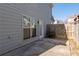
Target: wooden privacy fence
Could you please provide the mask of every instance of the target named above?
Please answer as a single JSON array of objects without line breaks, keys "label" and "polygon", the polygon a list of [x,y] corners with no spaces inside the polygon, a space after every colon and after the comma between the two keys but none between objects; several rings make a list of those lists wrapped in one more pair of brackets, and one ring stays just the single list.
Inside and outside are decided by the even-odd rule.
[{"label": "wooden privacy fence", "polygon": [[36,35],[36,28],[24,28],[24,39],[28,39],[32,37],[35,37]]},{"label": "wooden privacy fence", "polygon": [[66,29],[64,24],[48,24],[46,28],[47,28],[46,31],[47,29],[46,33],[46,37],[52,38],[63,39],[67,39]]}]

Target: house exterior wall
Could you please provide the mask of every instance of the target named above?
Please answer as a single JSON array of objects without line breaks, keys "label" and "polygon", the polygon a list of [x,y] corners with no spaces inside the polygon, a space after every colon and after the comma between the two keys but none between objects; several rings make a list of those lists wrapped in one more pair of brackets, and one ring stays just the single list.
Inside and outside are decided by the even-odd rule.
[{"label": "house exterior wall", "polygon": [[[38,20],[41,22],[42,22],[42,26],[43,30],[40,32],[44,32],[42,34],[45,35],[46,33],[46,24],[50,24],[52,22],[51,18],[52,14],[52,4],[44,3],[34,3],[36,4],[30,3],[25,4],[21,3],[23,4],[9,4],[12,6],[18,9],[22,14],[31,16],[32,17],[36,20],[36,24]],[[39,31],[40,31],[38,27],[37,26],[37,33],[36,31],[37,35],[38,37],[39,35],[37,34],[41,34]],[[40,24],[39,27],[41,26]],[[38,24],[36,25],[38,26]]]},{"label": "house exterior wall", "polygon": [[[45,35],[46,31],[46,24],[52,23],[51,22],[51,18],[52,8],[50,8],[48,4],[0,4],[0,55],[11,50],[26,44],[33,41],[37,40],[37,36],[36,39],[31,38],[29,41],[29,39],[25,40],[23,40],[23,31],[24,25],[23,24],[24,20],[23,22],[23,16],[27,16],[27,15],[34,18],[36,22],[37,23],[38,19],[41,23],[40,22],[41,25],[36,24],[38,25],[37,26],[36,30],[37,30],[36,34],[43,34],[43,37]],[[42,33],[39,32],[41,30]],[[40,28],[40,30],[38,29]],[[41,26],[41,29],[40,27]]]},{"label": "house exterior wall", "polygon": [[22,26],[22,16],[14,9],[9,6],[10,5],[4,4],[0,4],[0,54],[4,53],[15,48],[19,46],[21,46],[22,41],[23,37]]}]

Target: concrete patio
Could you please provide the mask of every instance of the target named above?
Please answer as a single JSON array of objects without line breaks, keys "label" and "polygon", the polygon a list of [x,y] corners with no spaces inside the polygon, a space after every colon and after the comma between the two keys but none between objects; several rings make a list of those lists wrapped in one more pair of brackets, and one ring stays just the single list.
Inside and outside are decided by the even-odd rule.
[{"label": "concrete patio", "polygon": [[70,54],[70,48],[67,44],[66,46],[67,40],[62,40],[64,39],[60,40],[61,39],[57,40],[59,39],[53,39],[43,38],[45,39],[38,40],[29,44],[26,45],[22,47],[16,49],[12,51],[10,51],[7,53],[3,54],[3,56],[69,56]]}]

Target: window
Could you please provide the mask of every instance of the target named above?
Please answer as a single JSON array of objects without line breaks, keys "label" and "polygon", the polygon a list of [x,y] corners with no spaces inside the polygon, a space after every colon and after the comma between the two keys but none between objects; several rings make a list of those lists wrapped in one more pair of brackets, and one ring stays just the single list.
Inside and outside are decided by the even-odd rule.
[{"label": "window", "polygon": [[24,37],[24,41],[25,39],[29,39],[30,37],[30,27],[29,22],[30,24],[29,18],[28,18],[25,16],[23,16],[23,30],[24,34],[23,32]]},{"label": "window", "polygon": [[32,18],[31,20],[29,17],[23,16],[23,21],[24,27],[23,25],[24,29],[23,31],[24,33],[24,40],[27,39],[32,38],[30,37],[35,37],[36,35],[36,28],[33,26],[35,26]]}]

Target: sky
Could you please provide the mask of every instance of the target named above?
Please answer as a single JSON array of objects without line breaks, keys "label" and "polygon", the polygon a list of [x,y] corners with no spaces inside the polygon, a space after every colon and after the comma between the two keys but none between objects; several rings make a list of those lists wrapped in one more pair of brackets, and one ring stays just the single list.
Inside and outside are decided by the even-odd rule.
[{"label": "sky", "polygon": [[55,3],[53,4],[52,13],[53,17],[54,15],[55,20],[59,20],[66,21],[67,20],[69,16],[76,14],[79,14],[79,3]]}]

